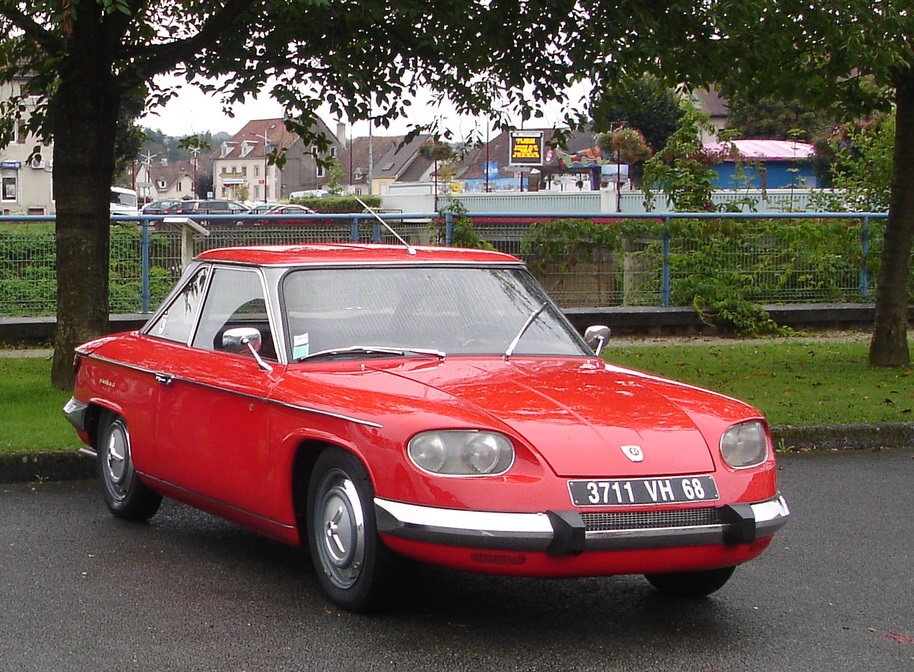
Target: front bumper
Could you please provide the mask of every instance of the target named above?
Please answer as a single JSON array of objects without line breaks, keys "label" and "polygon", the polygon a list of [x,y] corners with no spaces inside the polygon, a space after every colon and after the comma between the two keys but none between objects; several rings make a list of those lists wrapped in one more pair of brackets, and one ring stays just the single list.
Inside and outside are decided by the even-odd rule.
[{"label": "front bumper", "polygon": [[731,546],[750,543],[772,535],[786,523],[790,515],[786,500],[779,494],[772,499],[760,502],[691,509],[598,513],[571,511],[532,513],[511,513],[458,510],[422,506],[375,498],[375,508],[379,533],[411,540],[442,545],[508,551],[544,552],[556,556],[582,553],[588,551],[631,550],[721,544]]}]

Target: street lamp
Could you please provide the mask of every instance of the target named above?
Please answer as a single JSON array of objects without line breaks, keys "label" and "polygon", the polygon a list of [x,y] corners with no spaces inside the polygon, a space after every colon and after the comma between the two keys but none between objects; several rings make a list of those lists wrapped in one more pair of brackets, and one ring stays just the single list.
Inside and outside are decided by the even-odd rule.
[{"label": "street lamp", "polygon": [[[267,142],[269,142],[269,138],[266,132],[261,134],[255,133],[251,133],[249,134],[263,141],[264,164],[263,185],[264,185],[263,202],[268,203],[267,182],[268,160]],[[268,130],[272,130],[276,127],[273,123]]]},{"label": "street lamp", "polygon": [[198,179],[197,175],[198,167],[198,156],[202,148],[196,147],[191,148],[193,171],[193,179],[192,190],[194,199],[198,199]]}]

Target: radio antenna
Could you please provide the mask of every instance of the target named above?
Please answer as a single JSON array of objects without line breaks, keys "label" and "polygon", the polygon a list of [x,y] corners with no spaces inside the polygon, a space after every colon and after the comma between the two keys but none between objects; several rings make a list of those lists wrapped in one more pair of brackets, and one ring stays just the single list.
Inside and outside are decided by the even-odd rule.
[{"label": "radio antenna", "polygon": [[381,217],[376,212],[357,196],[354,196],[355,200],[363,206],[365,210],[381,223],[406,249],[408,255],[414,255],[417,253],[415,248],[411,245]]}]

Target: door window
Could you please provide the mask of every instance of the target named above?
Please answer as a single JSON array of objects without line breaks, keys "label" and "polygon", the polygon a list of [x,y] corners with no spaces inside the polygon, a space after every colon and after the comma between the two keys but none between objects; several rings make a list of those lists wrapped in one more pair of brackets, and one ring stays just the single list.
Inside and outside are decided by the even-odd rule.
[{"label": "door window", "polygon": [[260,273],[252,270],[219,268],[214,272],[206,303],[201,314],[200,324],[193,342],[193,346],[209,350],[222,350],[222,337],[227,330],[240,327],[254,327],[261,333],[261,356],[267,359],[276,359]]}]

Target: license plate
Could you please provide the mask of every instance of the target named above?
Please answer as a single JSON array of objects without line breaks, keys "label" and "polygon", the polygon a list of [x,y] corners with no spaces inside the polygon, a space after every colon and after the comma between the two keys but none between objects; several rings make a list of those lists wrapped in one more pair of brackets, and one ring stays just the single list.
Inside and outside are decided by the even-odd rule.
[{"label": "license plate", "polygon": [[570,480],[568,484],[573,504],[577,506],[603,506],[684,503],[717,500],[719,495],[713,475],[660,478],[607,480]]}]

